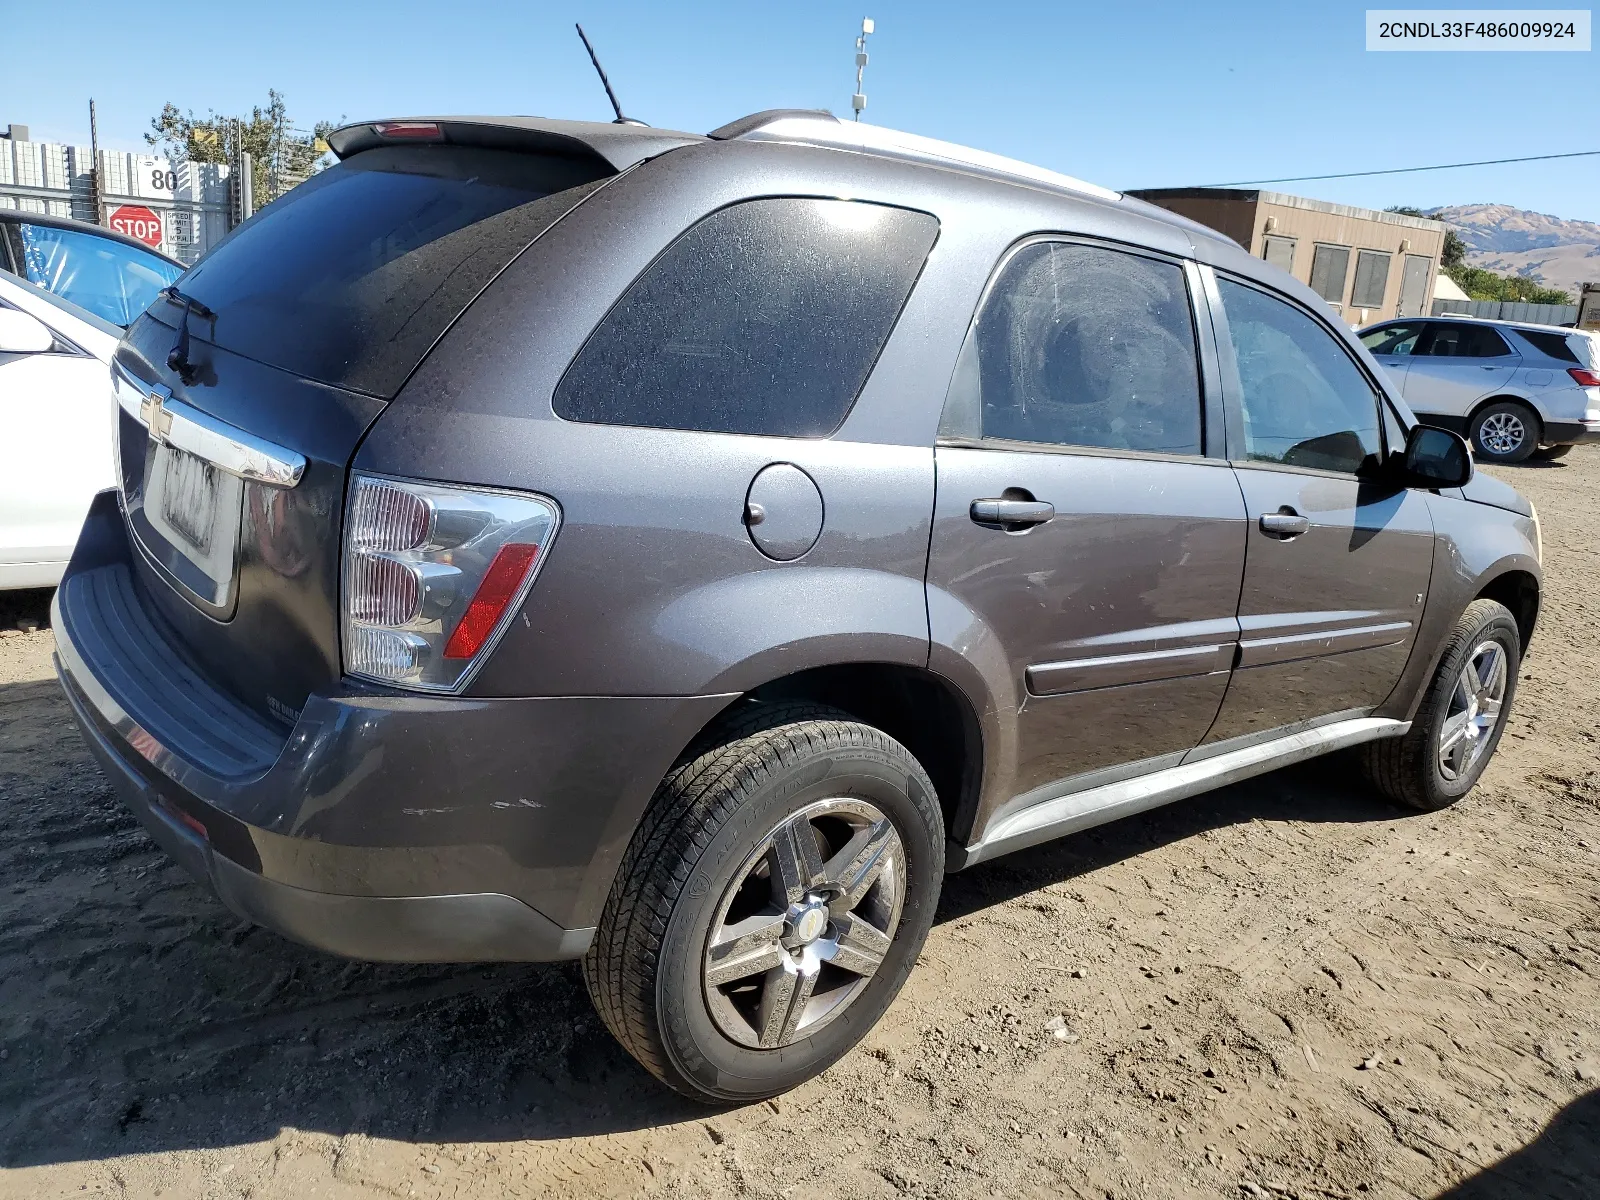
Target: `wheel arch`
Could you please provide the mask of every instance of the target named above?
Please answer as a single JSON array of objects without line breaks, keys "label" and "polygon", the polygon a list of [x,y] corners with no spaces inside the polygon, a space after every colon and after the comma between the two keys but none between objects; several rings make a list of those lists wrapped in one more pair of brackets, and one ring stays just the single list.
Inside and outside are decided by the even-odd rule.
[{"label": "wheel arch", "polygon": [[1484,398],[1474,403],[1465,419],[1466,435],[1470,438],[1472,433],[1473,425],[1482,411],[1492,404],[1504,402],[1515,403],[1530,410],[1539,424],[1539,432],[1542,437],[1545,418],[1538,406],[1529,396],[1513,392],[1502,392]]},{"label": "wheel arch", "polygon": [[1538,619],[1541,596],[1538,579],[1530,572],[1518,569],[1509,569],[1493,577],[1480,588],[1473,600],[1490,599],[1502,604],[1511,612],[1517,623],[1521,650],[1525,654]]},{"label": "wheel arch", "polygon": [[970,827],[977,809],[983,775],[984,752],[983,737],[976,710],[964,692],[951,680],[923,667],[884,661],[859,661],[813,667],[783,675],[746,691],[701,730],[695,742],[715,735],[716,726],[741,704],[807,700],[839,709],[895,738],[923,765],[934,785],[949,837],[960,838]]}]

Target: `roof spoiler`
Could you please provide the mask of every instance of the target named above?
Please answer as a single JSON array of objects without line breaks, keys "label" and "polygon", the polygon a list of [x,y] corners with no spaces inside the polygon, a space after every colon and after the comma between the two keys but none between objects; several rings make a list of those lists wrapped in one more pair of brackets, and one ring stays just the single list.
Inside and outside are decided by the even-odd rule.
[{"label": "roof spoiler", "polygon": [[616,174],[652,157],[679,147],[706,141],[699,135],[632,125],[523,117],[454,116],[398,118],[349,124],[331,132],[327,139],[330,148],[341,160],[380,146],[442,144],[557,156],[596,163]]}]

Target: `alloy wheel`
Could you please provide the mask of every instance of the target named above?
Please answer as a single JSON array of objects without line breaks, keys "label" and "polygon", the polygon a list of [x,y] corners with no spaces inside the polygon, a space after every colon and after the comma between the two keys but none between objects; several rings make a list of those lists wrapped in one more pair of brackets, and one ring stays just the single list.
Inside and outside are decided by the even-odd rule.
[{"label": "alloy wheel", "polygon": [[708,1008],[718,1028],[733,1041],[752,1048],[776,1049],[808,1037],[839,1016],[860,996],[888,954],[900,918],[905,892],[905,856],[900,836],[888,818],[874,805],[862,799],[840,797],[811,803],[772,829],[741,868],[719,902],[704,955],[703,979]]},{"label": "alloy wheel", "polygon": [[1468,774],[1482,757],[1501,718],[1508,679],[1508,659],[1504,649],[1497,641],[1486,641],[1476,647],[1458,675],[1438,741],[1439,770],[1446,781],[1454,781]]},{"label": "alloy wheel", "polygon": [[1485,450],[1493,454],[1503,456],[1515,453],[1522,444],[1527,435],[1526,425],[1514,412],[1503,411],[1493,413],[1484,419],[1479,428],[1479,439]]}]

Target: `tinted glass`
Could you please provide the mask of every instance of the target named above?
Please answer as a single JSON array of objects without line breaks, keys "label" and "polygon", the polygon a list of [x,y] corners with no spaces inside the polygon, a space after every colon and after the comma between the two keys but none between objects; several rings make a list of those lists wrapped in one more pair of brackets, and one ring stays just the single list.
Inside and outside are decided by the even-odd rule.
[{"label": "tinted glass", "polygon": [[1368,330],[1360,335],[1361,341],[1373,355],[1408,355],[1413,352],[1425,326],[1420,323],[1404,323]]},{"label": "tinted glass", "polygon": [[1557,333],[1519,329],[1517,334],[1542,353],[1555,359],[1581,365],[1582,361],[1574,350],[1567,335]]},{"label": "tinted glass", "polygon": [[983,437],[1064,445],[1184,454],[1201,452],[1200,394],[1193,322],[1184,277],[1178,265],[1102,248],[1062,243],[1037,243],[1012,256],[987,297],[963,358],[975,351]]},{"label": "tinted glass", "polygon": [[1358,307],[1379,308],[1383,307],[1391,256],[1382,252],[1363,250],[1358,252],[1355,277],[1351,298],[1351,304]]},{"label": "tinted glass", "polygon": [[1429,336],[1415,353],[1428,356],[1476,358],[1505,356],[1510,353],[1508,345],[1497,332],[1486,327],[1463,323],[1433,324]]},{"label": "tinted glass", "polygon": [[1290,304],[1226,279],[1219,283],[1238,369],[1247,459],[1353,473],[1382,458],[1376,395],[1348,353],[1317,322]]},{"label": "tinted glass", "polygon": [[[392,395],[452,320],[511,259],[572,206],[604,168],[576,160],[443,145],[370,149],[316,176],[269,205],[210,252],[185,278],[183,292],[218,314],[215,322],[190,320],[190,335],[295,374],[380,396]],[[174,325],[178,315],[175,306],[163,305],[154,314]]]},{"label": "tinted glass", "polygon": [[32,282],[115,325],[126,327],[154,300],[159,292],[178,278],[184,268],[152,253],[88,232],[20,222],[17,228],[22,260],[22,273]]},{"label": "tinted glass", "polygon": [[569,420],[732,433],[803,437],[826,437],[843,422],[880,352],[935,240],[939,223],[928,214],[866,203],[827,199],[777,198],[744,202],[712,214],[681,235],[631,287],[593,333],[555,390],[554,409]]}]

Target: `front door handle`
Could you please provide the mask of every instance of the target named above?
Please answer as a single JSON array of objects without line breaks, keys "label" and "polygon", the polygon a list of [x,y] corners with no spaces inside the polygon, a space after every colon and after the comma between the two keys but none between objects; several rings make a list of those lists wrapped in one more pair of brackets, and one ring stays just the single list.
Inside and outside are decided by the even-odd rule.
[{"label": "front door handle", "polygon": [[1020,532],[1050,521],[1055,515],[1053,504],[1030,499],[986,498],[972,501],[969,510],[971,520],[981,525],[1000,528],[1008,532]]},{"label": "front door handle", "polygon": [[1286,539],[1292,538],[1307,532],[1312,525],[1309,518],[1298,513],[1288,506],[1283,506],[1278,512],[1262,514],[1259,518],[1259,525],[1262,531],[1271,536]]}]

